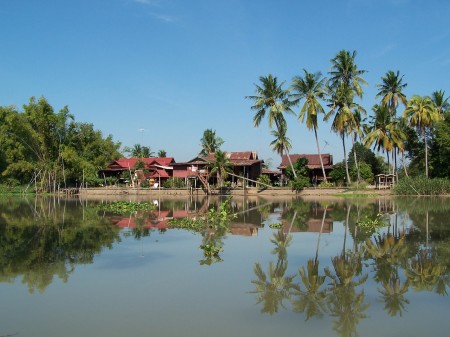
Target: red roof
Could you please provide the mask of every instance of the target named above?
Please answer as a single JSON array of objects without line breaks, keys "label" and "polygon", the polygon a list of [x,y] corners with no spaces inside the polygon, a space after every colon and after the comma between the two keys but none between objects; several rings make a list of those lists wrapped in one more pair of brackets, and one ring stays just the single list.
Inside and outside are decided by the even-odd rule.
[{"label": "red roof", "polygon": [[166,166],[170,166],[170,164],[174,162],[174,157],[162,157],[164,158],[156,157],[152,157],[148,158],[121,158],[112,162],[107,169],[117,170],[132,169],[137,161],[142,161],[148,166],[155,165]]},{"label": "red roof", "polygon": [[[320,159],[319,154],[290,154],[289,156],[293,164],[299,159],[302,158],[306,158],[308,161],[307,167],[311,169],[317,168],[321,168]],[[323,162],[324,168],[327,169],[332,168],[333,164],[333,158],[331,154],[321,154]],[[287,155],[282,155],[282,161],[278,168],[281,169],[288,167],[290,164]]]}]

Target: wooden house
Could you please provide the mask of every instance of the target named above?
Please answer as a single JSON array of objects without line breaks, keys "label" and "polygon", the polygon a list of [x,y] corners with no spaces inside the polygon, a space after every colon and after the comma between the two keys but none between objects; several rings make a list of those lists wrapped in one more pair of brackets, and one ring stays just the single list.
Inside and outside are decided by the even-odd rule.
[{"label": "wooden house", "polygon": [[[310,178],[311,182],[315,182],[319,183],[324,180],[323,174],[320,161],[320,158],[318,154],[289,154],[290,159],[293,164],[300,158],[306,158],[308,161],[307,167],[310,171]],[[321,154],[322,159],[327,179],[330,179],[329,174],[333,168],[333,156],[330,154]],[[287,155],[283,155],[281,163],[278,167],[281,171],[284,178],[286,175],[286,168],[290,166],[290,163]]]}]

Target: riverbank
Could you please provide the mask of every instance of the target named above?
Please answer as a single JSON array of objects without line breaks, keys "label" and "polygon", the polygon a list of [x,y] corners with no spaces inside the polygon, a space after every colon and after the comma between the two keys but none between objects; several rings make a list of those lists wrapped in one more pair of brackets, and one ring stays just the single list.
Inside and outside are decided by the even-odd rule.
[{"label": "riverbank", "polygon": [[[315,196],[340,196],[344,197],[367,196],[371,196],[375,197],[382,196],[388,196],[392,195],[392,190],[386,189],[382,190],[378,190],[372,187],[368,187],[367,189],[355,190],[344,188],[306,188],[299,192],[295,192],[288,188],[280,188],[262,189],[254,188],[238,189],[212,190],[212,195],[233,195],[240,196],[244,195],[255,196],[298,196],[302,197]],[[100,188],[84,188],[79,190],[79,196],[99,196],[104,195],[115,196],[122,196],[126,195],[155,197],[156,196],[185,196],[194,195],[205,196],[204,190],[198,189],[172,189],[128,188],[106,187]]]}]

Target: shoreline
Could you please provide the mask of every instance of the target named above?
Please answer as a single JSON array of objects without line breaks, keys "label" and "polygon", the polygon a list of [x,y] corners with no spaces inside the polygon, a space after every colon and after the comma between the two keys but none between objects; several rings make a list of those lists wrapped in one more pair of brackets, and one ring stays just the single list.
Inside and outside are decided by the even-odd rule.
[{"label": "shoreline", "polygon": [[[266,197],[270,196],[291,197],[318,197],[322,196],[333,197],[354,197],[358,196],[377,197],[381,197],[392,196],[392,190],[388,189],[384,189],[378,190],[370,187],[363,190],[352,190],[345,188],[306,188],[299,192],[292,191],[291,189],[262,189],[254,188],[223,190],[213,190],[212,196],[261,196]],[[151,197],[164,196],[208,196],[202,189],[191,190],[185,189],[157,189],[103,187],[101,188],[83,188],[78,191],[78,195],[82,197],[105,196],[147,196]]]}]

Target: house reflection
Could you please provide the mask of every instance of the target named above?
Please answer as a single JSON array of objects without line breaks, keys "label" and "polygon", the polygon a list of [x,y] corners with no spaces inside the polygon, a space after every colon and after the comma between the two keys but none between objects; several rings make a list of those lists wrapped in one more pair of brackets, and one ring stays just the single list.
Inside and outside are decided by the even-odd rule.
[{"label": "house reflection", "polygon": [[[194,218],[205,217],[210,206],[215,205],[207,200],[199,204],[187,203],[183,205],[179,204],[172,204],[168,206],[163,203],[158,204],[158,209],[153,211],[146,211],[138,212],[129,216],[115,216],[111,217],[111,222],[117,226],[123,228],[136,229],[134,228],[165,230],[173,228],[168,223],[172,219]],[[259,228],[263,228],[263,217],[261,213],[253,203],[234,203],[232,208],[237,217],[230,223],[230,234],[244,236],[257,236]]]}]

